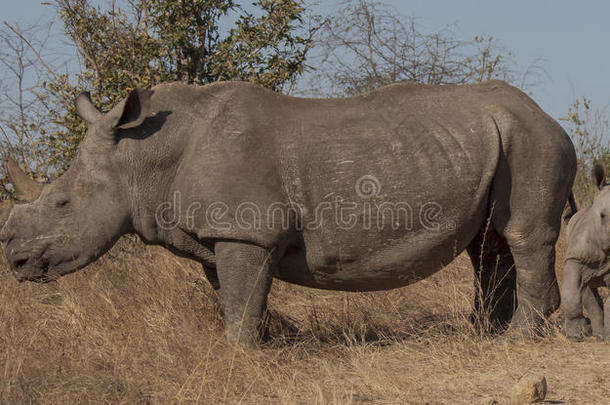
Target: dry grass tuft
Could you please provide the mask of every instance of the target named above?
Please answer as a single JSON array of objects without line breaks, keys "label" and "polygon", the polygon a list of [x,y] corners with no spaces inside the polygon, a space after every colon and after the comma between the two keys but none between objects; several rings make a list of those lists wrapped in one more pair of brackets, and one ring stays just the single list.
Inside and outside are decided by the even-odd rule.
[{"label": "dry grass tuft", "polygon": [[342,293],[311,290],[275,281],[269,300],[271,339],[259,352],[229,345],[224,338],[218,298],[204,278],[199,265],[179,258],[159,248],[147,248],[131,239],[124,239],[108,255],[84,270],[47,285],[16,282],[1,262],[0,279],[0,403],[66,403],[83,402],[123,404],[153,403],[302,404],[414,403],[444,404],[508,403],[511,387],[526,373],[546,374],[549,385],[548,399],[557,403],[607,403],[610,393],[609,345],[590,341],[579,344],[568,343],[559,332],[559,316],[549,327],[549,336],[536,343],[481,336],[468,321],[472,303],[472,268],[464,255],[438,274],[409,287],[380,293]]}]

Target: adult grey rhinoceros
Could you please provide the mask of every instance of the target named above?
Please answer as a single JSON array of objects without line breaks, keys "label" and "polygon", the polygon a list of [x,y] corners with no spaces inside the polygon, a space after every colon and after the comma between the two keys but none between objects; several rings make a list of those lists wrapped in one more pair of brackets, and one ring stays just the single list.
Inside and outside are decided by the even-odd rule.
[{"label": "adult grey rhinoceros", "polygon": [[0,233],[13,273],[21,280],[42,280],[73,272],[101,256],[123,234],[133,231],[149,243],[163,245],[178,254],[201,262],[211,283],[221,290],[228,338],[248,344],[256,341],[272,277],[309,287],[350,291],[383,290],[407,285],[433,274],[467,248],[483,291],[475,306],[488,310],[491,323],[505,325],[511,320],[516,331],[533,332],[543,317],[559,306],[559,292],[554,271],[555,244],[559,231],[562,211],[570,194],[576,166],[573,144],[561,127],[522,92],[500,81],[459,86],[392,85],[361,96],[341,99],[308,99],[288,97],[244,82],[215,83],[201,87],[167,83],[147,91],[137,89],[105,115],[96,110],[87,95],[78,96],[75,109],[90,126],[70,169],[50,185],[22,192],[34,201],[13,207]]},{"label": "adult grey rhinoceros", "polygon": [[[610,188],[606,183],[606,170],[604,165],[598,162],[593,166],[592,175],[597,190],[592,205],[579,211],[569,221],[567,231],[568,245],[564,261],[562,286],[561,293],[565,318],[565,332],[568,338],[575,340],[581,340],[584,335],[588,335],[591,331],[598,339],[610,341],[610,297],[604,305],[596,288],[604,286],[610,287]],[[583,305],[587,312],[588,319],[583,316]]]}]

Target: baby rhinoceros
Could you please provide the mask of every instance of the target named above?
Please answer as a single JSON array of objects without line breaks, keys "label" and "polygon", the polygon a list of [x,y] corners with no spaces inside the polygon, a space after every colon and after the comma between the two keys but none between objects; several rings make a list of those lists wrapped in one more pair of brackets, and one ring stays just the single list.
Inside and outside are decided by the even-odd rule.
[{"label": "baby rhinoceros", "polygon": [[[563,268],[563,278],[561,294],[565,318],[565,333],[569,339],[579,341],[583,336],[592,334],[600,340],[610,341],[610,298],[606,299],[604,304],[598,292],[598,287],[610,286],[610,185],[606,185],[606,169],[602,163],[595,163],[592,172],[592,176],[597,189],[592,205],[576,213],[570,220],[567,230],[568,245]],[[583,305],[586,312],[588,319],[583,316]]]}]

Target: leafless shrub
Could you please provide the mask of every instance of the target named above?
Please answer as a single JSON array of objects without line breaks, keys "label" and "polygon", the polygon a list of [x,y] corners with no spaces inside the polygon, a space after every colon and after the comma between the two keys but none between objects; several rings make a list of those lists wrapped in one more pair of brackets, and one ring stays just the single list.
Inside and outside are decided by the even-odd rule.
[{"label": "leafless shrub", "polygon": [[402,81],[432,84],[463,84],[495,79],[500,79],[525,87],[534,85],[537,77],[543,70],[535,60],[521,75],[515,65],[511,53],[500,45],[490,36],[477,36],[471,41],[460,41],[451,26],[447,26],[436,32],[427,33],[422,30],[415,18],[403,16],[384,3],[371,0],[344,1],[337,13],[319,32],[316,43],[317,54],[312,63],[318,71],[310,77],[305,93],[316,96],[348,96],[362,93],[387,84]]},{"label": "leafless shrub", "polygon": [[[52,112],[55,107],[49,98],[47,83],[56,78],[58,68],[61,64],[58,56],[54,56],[48,48],[48,43],[52,35],[53,27],[52,23],[36,23],[23,27],[17,24],[11,24],[4,22],[0,29],[0,112],[0,158],[12,157],[18,160],[30,175],[39,180],[46,180],[52,175],[53,169],[48,163],[48,155],[43,139],[46,133],[53,128]],[[11,190],[6,187],[6,181],[1,181],[0,199],[10,195]]]},{"label": "leafless shrub", "polygon": [[593,199],[594,189],[590,175],[590,171],[595,161],[604,161],[606,165],[610,165],[610,145],[607,107],[602,109],[593,108],[591,101],[585,97],[581,99],[577,99],[569,108],[567,115],[559,119],[565,122],[569,134],[574,144],[577,156],[578,170],[574,184],[574,193],[581,203],[588,204]]}]

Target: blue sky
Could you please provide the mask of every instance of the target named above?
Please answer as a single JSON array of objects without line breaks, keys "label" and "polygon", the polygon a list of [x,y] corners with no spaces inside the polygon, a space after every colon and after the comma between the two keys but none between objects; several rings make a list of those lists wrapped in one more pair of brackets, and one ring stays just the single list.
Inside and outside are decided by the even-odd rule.
[{"label": "blue sky", "polygon": [[504,1],[462,0],[456,1],[424,0],[394,1],[391,2],[401,13],[417,17],[424,28],[435,30],[446,24],[456,23],[459,34],[464,40],[482,33],[492,36],[513,53],[518,64],[525,67],[538,59],[548,75],[534,90],[533,96],[545,110],[555,117],[565,114],[575,97],[585,96],[593,101],[593,105],[602,109],[610,103],[610,51],[608,44],[610,37],[610,2],[599,0],[576,1],[572,0],[518,0]]},{"label": "blue sky", "polygon": [[[430,32],[440,29],[447,25],[453,25],[459,39],[468,40],[479,34],[491,35],[512,52],[517,64],[524,68],[536,60],[549,76],[541,77],[538,85],[532,90],[534,99],[555,118],[564,115],[575,98],[585,96],[593,101],[593,106],[601,109],[610,104],[610,51],[608,44],[610,37],[610,1],[590,0],[583,2],[572,0],[486,0],[385,0],[401,14],[417,18],[423,31]],[[2,20],[25,23],[52,17],[54,13],[51,7],[41,5],[42,0],[2,0]],[[324,12],[333,8],[337,1],[320,1],[319,12]]]}]

